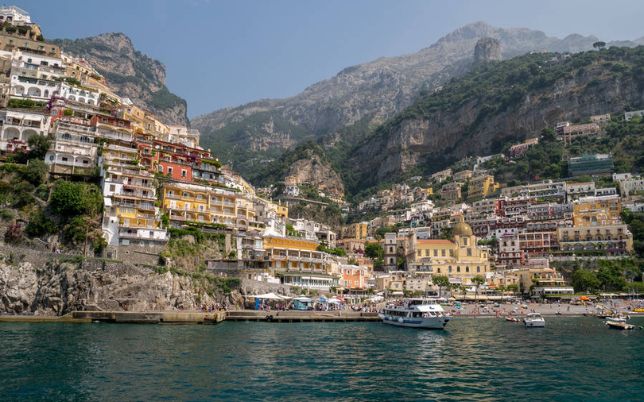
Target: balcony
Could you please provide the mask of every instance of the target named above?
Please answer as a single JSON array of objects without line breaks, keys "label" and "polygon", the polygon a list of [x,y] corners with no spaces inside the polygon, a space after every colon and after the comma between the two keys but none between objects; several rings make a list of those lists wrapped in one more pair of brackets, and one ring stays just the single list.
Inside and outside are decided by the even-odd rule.
[{"label": "balcony", "polygon": [[32,128],[41,129],[42,125],[42,121],[28,120],[24,120],[13,118],[8,118],[4,121],[4,125],[11,125],[19,127],[25,127]]}]

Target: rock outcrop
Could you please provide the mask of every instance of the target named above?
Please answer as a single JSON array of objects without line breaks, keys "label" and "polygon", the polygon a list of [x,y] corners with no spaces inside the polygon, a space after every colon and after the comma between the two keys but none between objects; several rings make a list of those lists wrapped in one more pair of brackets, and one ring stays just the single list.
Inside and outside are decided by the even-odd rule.
[{"label": "rock outcrop", "polygon": [[188,124],[186,101],[170,92],[165,85],[165,69],[162,63],[143,54],[135,49],[129,37],[121,33],[106,33],[97,36],[73,40],[61,39],[50,41],[61,46],[63,50],[75,56],[84,58],[101,74],[106,78],[110,86],[119,95],[130,99],[155,113],[162,122],[169,124]]},{"label": "rock outcrop", "polygon": [[481,39],[476,43],[474,51],[474,63],[478,64],[490,61],[496,61],[501,60],[501,45],[499,40],[494,38],[487,37]]},{"label": "rock outcrop", "polygon": [[238,295],[225,296],[220,292],[214,292],[207,282],[197,280],[190,276],[174,274],[170,272],[158,273],[148,268],[135,267],[125,263],[96,261],[76,262],[49,261],[41,266],[26,260],[18,263],[10,262],[5,259],[0,264],[0,314],[23,314],[62,315],[72,311],[91,309],[135,311],[192,310],[200,309],[203,305],[210,306],[239,301]]},{"label": "rock outcrop", "polygon": [[299,160],[292,164],[285,179],[287,184],[298,185],[309,184],[329,197],[339,199],[344,198],[344,185],[339,175],[333,169],[328,162],[324,161],[319,155],[311,153],[309,158]]}]

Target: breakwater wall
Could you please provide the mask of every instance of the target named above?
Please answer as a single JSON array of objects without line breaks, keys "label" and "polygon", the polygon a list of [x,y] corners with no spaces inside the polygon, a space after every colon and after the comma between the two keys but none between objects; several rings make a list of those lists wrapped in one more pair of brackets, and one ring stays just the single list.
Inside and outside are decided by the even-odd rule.
[{"label": "breakwater wall", "polygon": [[53,322],[66,323],[89,323],[94,322],[117,323],[160,324],[216,324],[226,320],[233,321],[297,322],[353,322],[380,321],[376,313],[370,313],[339,311],[324,312],[314,311],[277,311],[273,312],[245,310],[236,311],[196,312],[136,312],[114,311],[76,311],[63,316],[0,315],[0,323],[7,322],[49,323]]}]

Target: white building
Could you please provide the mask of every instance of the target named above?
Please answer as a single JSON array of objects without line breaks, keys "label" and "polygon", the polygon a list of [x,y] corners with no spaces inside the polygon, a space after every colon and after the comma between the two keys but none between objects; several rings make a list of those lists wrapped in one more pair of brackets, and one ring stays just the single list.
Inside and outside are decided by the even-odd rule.
[{"label": "white building", "polygon": [[91,89],[87,87],[79,87],[62,82],[57,92],[57,95],[65,99],[75,102],[84,103],[90,105],[99,105],[100,91],[98,90]]},{"label": "white building", "polygon": [[98,160],[98,145],[96,141],[96,136],[95,129],[88,125],[82,123],[83,119],[77,119],[70,117],[65,117],[56,121],[51,130],[54,141],[51,147],[45,156],[45,163],[49,165],[50,171],[55,174],[88,175],[94,175]]},{"label": "white building", "polygon": [[22,9],[16,6],[2,6],[0,9],[0,23],[8,22],[14,25],[20,25],[31,24],[31,19],[29,13]]},{"label": "white building", "polygon": [[625,112],[625,119],[626,121],[630,121],[633,117],[644,117],[644,110],[639,110],[635,111]]},{"label": "white building", "polygon": [[639,192],[644,192],[644,179],[640,176],[632,176],[626,179],[620,180],[619,179],[618,184],[620,189],[620,193],[622,197],[629,197]]},{"label": "white building", "polygon": [[39,135],[44,137],[48,133],[50,122],[50,117],[42,113],[17,110],[6,109],[0,111],[0,150],[6,150],[8,142],[20,142],[27,143],[30,137]]},{"label": "white building", "polygon": [[196,129],[192,129],[185,126],[177,126],[169,125],[168,130],[167,141],[170,142],[179,143],[189,147],[195,148],[199,146],[200,132]]}]

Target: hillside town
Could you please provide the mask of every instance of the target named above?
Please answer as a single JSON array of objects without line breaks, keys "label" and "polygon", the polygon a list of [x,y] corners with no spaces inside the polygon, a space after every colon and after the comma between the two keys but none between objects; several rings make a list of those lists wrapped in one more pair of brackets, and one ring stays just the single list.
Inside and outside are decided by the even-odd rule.
[{"label": "hillside town", "polygon": [[[179,266],[187,252],[178,252],[176,239],[191,245],[203,236],[220,240],[216,249],[197,249],[203,269],[219,277],[238,277],[252,288],[313,295],[332,294],[347,298],[378,294],[396,296],[425,295],[444,296],[448,290],[454,299],[515,296],[538,297],[574,294],[576,290],[557,267],[572,261],[619,261],[634,255],[634,237],[623,218],[625,211],[643,212],[644,178],[616,169],[611,154],[591,154],[568,158],[569,179],[539,181],[513,185],[499,181],[486,166],[493,160],[509,164],[541,141],[538,135],[511,146],[502,154],[469,158],[458,168],[450,168],[425,176],[418,176],[381,190],[354,205],[333,198],[353,220],[337,227],[289,214],[290,200],[272,199],[217,160],[217,150],[200,147],[200,132],[187,126],[169,125],[137,103],[112,91],[109,81],[81,57],[66,53],[58,46],[44,41],[40,28],[24,10],[14,6],[0,8],[0,124],[0,146],[5,164],[21,164],[21,155],[30,153],[47,138],[44,160],[50,182],[94,183],[99,186],[102,200],[100,226],[103,241],[94,240],[95,247],[65,245],[56,239],[40,236],[52,252],[87,255],[151,266]],[[562,122],[551,128],[564,148],[581,138],[600,136],[610,115],[593,115],[585,123]],[[624,120],[641,119],[644,111],[624,111]],[[7,230],[25,230],[26,222],[16,219]],[[298,186],[289,184],[288,196],[301,197]]]}]

